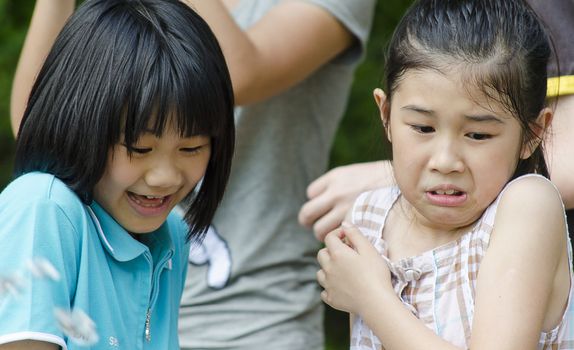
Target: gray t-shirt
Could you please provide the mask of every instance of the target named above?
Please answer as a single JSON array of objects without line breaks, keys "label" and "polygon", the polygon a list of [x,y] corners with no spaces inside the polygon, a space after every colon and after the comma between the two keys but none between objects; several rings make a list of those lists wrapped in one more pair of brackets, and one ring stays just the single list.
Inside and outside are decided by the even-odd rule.
[{"label": "gray t-shirt", "polygon": [[[318,269],[316,255],[319,245],[312,233],[298,224],[296,215],[306,199],[306,186],[326,170],[330,150],[336,129],[345,110],[355,69],[363,56],[374,12],[374,0],[305,0],[329,11],[356,36],[356,44],[293,88],[263,102],[236,109],[237,144],[230,181],[222,203],[202,245],[192,248],[186,286],[182,299],[179,330],[182,349],[249,349],[298,350],[323,349],[323,309],[315,276]],[[240,0],[233,14],[236,21],[243,29],[251,26],[282,0]],[[281,33],[277,33],[277,40],[281,40]]]}]

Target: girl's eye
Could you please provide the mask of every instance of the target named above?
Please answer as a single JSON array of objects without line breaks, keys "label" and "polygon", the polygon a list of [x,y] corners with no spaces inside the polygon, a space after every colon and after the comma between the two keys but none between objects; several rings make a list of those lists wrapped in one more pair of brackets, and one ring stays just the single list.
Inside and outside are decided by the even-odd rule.
[{"label": "girl's eye", "polygon": [[181,148],[180,150],[185,153],[190,154],[194,154],[199,153],[203,146],[198,146],[196,147],[189,147]]},{"label": "girl's eye", "polygon": [[472,139],[474,140],[478,140],[478,141],[490,139],[492,136],[493,135],[482,133],[468,133],[467,136]]},{"label": "girl's eye", "polygon": [[151,148],[139,147],[128,146],[127,144],[123,143],[121,143],[122,146],[126,148],[129,153],[144,154],[151,152],[152,149]]},{"label": "girl's eye", "polygon": [[138,154],[145,154],[151,152],[151,148],[141,148],[133,147],[132,146],[131,151]]},{"label": "girl's eye", "polygon": [[431,133],[435,131],[435,129],[434,128],[430,126],[420,125],[411,125],[411,128],[417,132],[423,134]]}]

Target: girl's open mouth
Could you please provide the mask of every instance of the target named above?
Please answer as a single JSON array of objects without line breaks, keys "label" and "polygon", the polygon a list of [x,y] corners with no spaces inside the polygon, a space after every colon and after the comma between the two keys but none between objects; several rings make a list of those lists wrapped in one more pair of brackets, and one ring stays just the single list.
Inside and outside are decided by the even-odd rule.
[{"label": "girl's open mouth", "polygon": [[452,189],[448,190],[441,190],[431,191],[432,194],[439,195],[453,195],[458,196],[463,194],[463,192]]},{"label": "girl's open mouth", "polygon": [[136,203],[144,207],[157,207],[162,206],[165,201],[170,197],[168,196],[154,196],[140,195],[130,192],[128,192],[128,196]]},{"label": "girl's open mouth", "polygon": [[127,195],[130,204],[140,215],[145,216],[153,216],[163,214],[166,209],[168,209],[171,197],[171,195],[165,196],[161,196],[141,195],[133,193],[128,191]]},{"label": "girl's open mouth", "polygon": [[461,205],[465,202],[467,198],[467,194],[465,192],[452,189],[447,190],[438,190],[430,191],[426,192],[427,198],[431,204],[439,206],[453,207]]}]

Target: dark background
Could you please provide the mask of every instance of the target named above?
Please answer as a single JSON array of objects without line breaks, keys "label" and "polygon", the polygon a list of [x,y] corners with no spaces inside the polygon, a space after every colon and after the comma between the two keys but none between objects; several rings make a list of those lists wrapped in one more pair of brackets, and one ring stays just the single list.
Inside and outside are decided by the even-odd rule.
[{"label": "dark background", "polygon": [[[383,137],[382,130],[376,107],[373,101],[372,94],[373,89],[380,86],[384,62],[383,53],[392,31],[406,8],[410,4],[411,0],[386,0],[377,2],[375,18],[368,47],[367,55],[357,71],[347,110],[336,137],[330,160],[331,167],[357,162],[385,159],[389,158],[390,150]],[[10,125],[9,106],[11,84],[34,4],[34,0],[0,0],[0,191],[10,181],[15,147]],[[326,315],[327,349],[331,350],[348,349],[348,319],[345,314],[328,309]]]}]

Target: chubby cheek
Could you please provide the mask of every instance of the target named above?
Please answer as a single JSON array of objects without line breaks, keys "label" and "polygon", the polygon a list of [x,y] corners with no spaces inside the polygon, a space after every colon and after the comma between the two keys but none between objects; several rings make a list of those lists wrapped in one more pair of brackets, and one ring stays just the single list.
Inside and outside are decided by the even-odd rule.
[{"label": "chubby cheek", "polygon": [[417,203],[425,199],[424,193],[424,188],[421,183],[425,180],[420,178],[422,177],[415,175],[421,172],[413,171],[408,171],[401,167],[394,171],[396,184],[400,190],[402,195],[411,203]]},{"label": "chubby cheek", "polygon": [[106,170],[106,171],[102,177],[94,187],[94,198],[97,202],[105,207],[109,204],[117,201],[123,194],[127,186],[124,183],[128,183],[117,177],[115,177]]},{"label": "chubby cheek", "polygon": [[[397,143],[393,145],[393,162],[392,160],[393,169],[396,181],[401,185],[401,183],[409,183],[417,180],[417,177],[423,174],[427,164],[427,158],[424,153],[420,149],[413,145],[404,145]],[[411,150],[418,150],[414,152]]]},{"label": "chubby cheek", "polygon": [[137,182],[139,172],[136,166],[130,166],[129,161],[124,163],[117,163],[112,166],[108,166],[104,174],[104,178],[107,180],[107,184],[110,189],[117,190],[125,190],[136,182]]},{"label": "chubby cheek", "polygon": [[119,197],[131,185],[136,181],[138,171],[131,163],[127,157],[123,157],[116,152],[116,156],[109,155],[106,167],[102,176],[94,188],[94,196],[97,201],[101,203],[105,202],[112,201],[114,197]]},{"label": "chubby cheek", "polygon": [[476,168],[483,170],[474,172],[476,187],[479,191],[481,199],[488,204],[496,198],[500,192],[511,178],[515,171],[518,161],[518,157],[515,159],[506,155],[498,155],[495,153],[491,153],[489,157],[485,157],[481,162],[481,166]]},{"label": "chubby cheek", "polygon": [[211,152],[208,150],[203,152],[199,157],[185,166],[185,170],[187,181],[190,186],[190,190],[193,189],[204,176],[207,170],[210,159]]},{"label": "chubby cheek", "polygon": [[209,154],[205,155],[207,156],[202,157],[201,161],[196,163],[192,165],[192,169],[191,173],[192,173],[193,180],[195,183],[199,181],[202,177],[203,178],[207,170],[207,168],[209,164],[210,158]]}]

